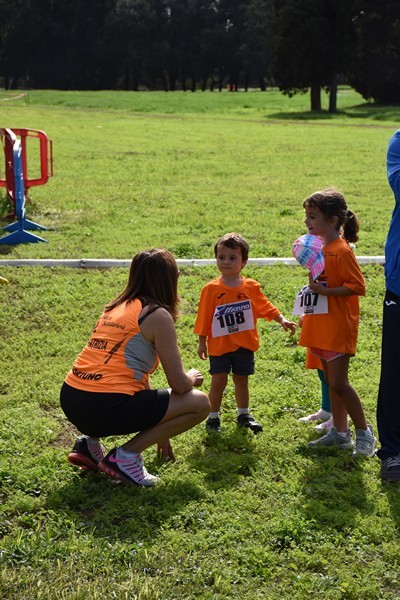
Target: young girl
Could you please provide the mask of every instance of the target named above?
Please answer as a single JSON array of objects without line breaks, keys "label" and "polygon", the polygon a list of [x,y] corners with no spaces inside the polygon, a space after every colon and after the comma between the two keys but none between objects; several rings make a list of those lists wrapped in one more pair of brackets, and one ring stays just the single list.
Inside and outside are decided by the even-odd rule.
[{"label": "young girl", "polygon": [[305,223],[309,234],[319,236],[323,243],[322,249],[326,267],[316,281],[310,280],[309,286],[311,293],[318,295],[321,299],[319,311],[304,316],[299,344],[310,348],[313,353],[321,359],[326,379],[329,385],[333,422],[333,426],[327,434],[309,443],[311,447],[336,446],[343,449],[349,449],[354,446],[348,426],[347,415],[350,415],[356,430],[356,442],[354,454],[372,457],[375,451],[376,441],[371,426],[367,425],[360,399],[348,380],[349,358],[355,354],[358,333],[359,311],[358,296],[365,295],[365,283],[360,269],[349,243],[357,241],[359,226],[357,218],[347,207],[345,200],[341,193],[334,189],[326,189],[314,193],[302,203],[306,213]]}]

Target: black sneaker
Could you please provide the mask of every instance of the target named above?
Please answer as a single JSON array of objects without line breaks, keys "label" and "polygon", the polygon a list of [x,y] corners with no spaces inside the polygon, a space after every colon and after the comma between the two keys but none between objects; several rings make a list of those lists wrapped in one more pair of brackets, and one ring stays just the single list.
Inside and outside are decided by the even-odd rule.
[{"label": "black sneaker", "polygon": [[83,469],[92,470],[98,470],[98,464],[104,457],[104,452],[99,442],[97,449],[90,451],[87,442],[87,438],[84,436],[77,439],[72,450],[67,457],[67,458],[70,463]]},{"label": "black sneaker", "polygon": [[381,479],[389,481],[394,483],[400,481],[400,454],[392,456],[382,460],[381,463]]},{"label": "black sneaker", "polygon": [[238,415],[237,420],[237,424],[242,427],[246,427],[250,429],[256,434],[262,431],[263,431],[263,429],[262,425],[255,421],[254,417],[249,413],[247,414],[242,414]]},{"label": "black sneaker", "polygon": [[209,417],[206,421],[206,430],[210,433],[217,433],[221,432],[220,422],[220,418],[219,417],[211,418]]}]

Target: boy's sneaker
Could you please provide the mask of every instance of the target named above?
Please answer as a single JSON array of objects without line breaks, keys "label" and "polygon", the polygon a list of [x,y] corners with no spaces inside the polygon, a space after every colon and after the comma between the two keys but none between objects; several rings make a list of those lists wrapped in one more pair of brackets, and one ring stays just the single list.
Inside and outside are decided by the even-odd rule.
[{"label": "boy's sneaker", "polygon": [[373,433],[372,426],[368,425],[367,431],[360,429],[356,429],[356,439],[355,448],[352,455],[358,455],[368,457],[373,457],[375,453],[375,449],[377,444],[377,441]]},{"label": "boy's sneaker", "polygon": [[336,447],[342,449],[349,449],[353,448],[353,443],[351,437],[350,431],[348,430],[345,437],[339,435],[336,428],[332,427],[328,433],[320,438],[319,438],[308,443],[308,446],[313,448],[320,447]]},{"label": "boy's sneaker", "polygon": [[299,422],[304,423],[315,421],[325,421],[331,418],[331,413],[323,409],[319,409],[317,412],[300,418],[298,420]]},{"label": "boy's sneaker", "polygon": [[99,462],[98,469],[113,478],[125,483],[141,485],[142,486],[153,486],[159,482],[159,478],[148,473],[144,466],[142,456],[139,454],[134,454],[132,458],[126,459],[116,458],[117,448],[114,448]]},{"label": "boy's sneaker", "polygon": [[400,454],[395,455],[382,460],[381,463],[381,479],[389,481],[394,483],[400,481]]},{"label": "boy's sneaker", "polygon": [[242,427],[245,427],[250,429],[256,434],[259,432],[263,431],[263,429],[262,425],[258,423],[250,413],[246,414],[242,414],[238,415],[237,420],[237,424]]},{"label": "boy's sneaker", "polygon": [[206,430],[210,433],[217,433],[221,432],[220,419],[219,417],[210,418],[210,416],[206,421]]},{"label": "boy's sneaker", "polygon": [[72,450],[68,455],[67,458],[70,463],[83,469],[92,470],[98,470],[98,464],[104,457],[103,448],[99,442],[98,445],[90,444],[90,449],[86,436],[82,436],[76,440]]},{"label": "boy's sneaker", "polygon": [[318,424],[314,426],[314,430],[320,433],[324,433],[329,431],[332,428],[333,424],[333,418],[329,418],[329,419]]}]

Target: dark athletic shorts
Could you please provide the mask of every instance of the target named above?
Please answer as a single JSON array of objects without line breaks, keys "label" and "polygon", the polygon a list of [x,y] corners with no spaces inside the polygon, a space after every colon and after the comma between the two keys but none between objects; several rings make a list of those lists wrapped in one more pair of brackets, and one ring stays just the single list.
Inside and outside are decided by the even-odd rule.
[{"label": "dark athletic shorts", "polygon": [[74,424],[81,433],[96,437],[104,437],[116,435],[125,435],[149,429],[159,423],[165,415],[169,406],[170,393],[168,389],[154,389],[140,391],[132,395],[120,393],[100,393],[83,391],[72,387],[64,382],[60,394],[61,407],[69,421]]},{"label": "dark athletic shorts", "polygon": [[238,350],[218,356],[209,356],[210,362],[210,374],[228,373],[232,372],[237,375],[246,376],[254,374],[254,364],[255,366],[254,352],[244,348],[239,348]]}]

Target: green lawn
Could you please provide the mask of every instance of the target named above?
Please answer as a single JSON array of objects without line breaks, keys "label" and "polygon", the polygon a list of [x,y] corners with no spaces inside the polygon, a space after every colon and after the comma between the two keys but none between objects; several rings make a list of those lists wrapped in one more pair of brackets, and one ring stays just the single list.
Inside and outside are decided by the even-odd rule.
[{"label": "green lawn", "polygon": [[[174,440],[176,464],[159,464],[153,448],[144,453],[148,470],[161,475],[161,484],[152,490],[114,484],[103,475],[77,472],[65,459],[77,432],[64,418],[57,401],[62,380],[88,336],[103,305],[126,285],[127,269],[87,270],[0,266],[0,274],[11,282],[0,287],[0,597],[7,599],[134,599],[147,600],[232,599],[394,599],[400,597],[400,486],[380,482],[378,459],[354,461],[348,452],[308,450],[306,442],[317,437],[311,426],[298,423],[299,417],[319,407],[319,377],[304,368],[304,351],[276,323],[259,322],[261,344],[251,385],[251,407],[265,431],[257,436],[237,430],[231,384],[223,405],[223,432],[217,439],[207,436],[203,424]],[[222,232],[237,230],[249,239],[252,257],[290,256],[292,241],[304,231],[302,201],[308,193],[330,184],[340,187],[362,223],[357,255],[381,255],[394,202],[384,173],[386,146],[399,121],[400,109],[365,104],[353,91],[341,90],[337,116],[308,114],[308,96],[287,99],[275,91],[230,94],[32,92],[16,100],[17,92],[0,92],[3,126],[43,129],[54,141],[55,175],[44,188],[32,188],[27,217],[51,228],[43,234],[49,243],[0,247],[0,259],[35,258],[130,258],[137,250],[150,246],[166,245],[179,258],[211,258],[213,245]],[[383,271],[379,265],[365,265],[367,296],[362,299],[358,353],[352,361],[351,379],[363,402],[368,419],[374,425],[379,373]],[[180,268],[181,317],[177,325],[184,366],[203,369],[208,390],[207,364],[198,360],[193,326],[200,289],[215,273],[215,267]],[[299,267],[247,267],[244,273],[259,280],[271,301],[288,317],[307,273]],[[154,386],[166,385],[161,369],[152,380]]]},{"label": "green lawn", "polygon": [[[343,190],[352,209],[359,214],[362,225],[361,254],[381,254],[392,207],[385,174],[385,155],[387,140],[396,127],[394,109],[376,109],[377,114],[353,92],[344,89],[339,96],[339,113],[332,118],[326,113],[314,115],[308,111],[308,95],[289,99],[276,92],[202,93],[103,93],[54,92],[29,92],[29,104],[24,97],[4,104],[4,125],[44,130],[53,141],[55,175],[46,186],[30,188],[31,205],[27,206],[27,217],[51,229],[44,236],[50,243],[15,247],[11,250],[0,247],[0,252],[26,258],[129,258],[139,249],[164,243],[179,257],[209,258],[216,237],[228,230],[238,230],[250,240],[252,256],[289,256],[292,242],[303,228],[302,200],[315,189],[335,185]],[[213,109],[201,112],[202,102]],[[279,101],[285,111],[279,120]],[[116,109],[108,109],[114,100]]]}]

